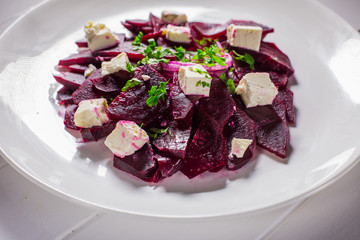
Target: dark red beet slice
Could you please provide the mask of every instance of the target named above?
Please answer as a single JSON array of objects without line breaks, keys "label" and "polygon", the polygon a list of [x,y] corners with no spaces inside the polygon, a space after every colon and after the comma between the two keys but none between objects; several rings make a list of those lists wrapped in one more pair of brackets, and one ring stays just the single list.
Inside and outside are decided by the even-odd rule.
[{"label": "dark red beet slice", "polygon": [[82,85],[72,94],[73,100],[75,104],[79,104],[82,100],[93,99],[98,98],[98,95],[96,94],[94,86],[92,82],[88,79],[86,79]]},{"label": "dark red beet slice", "polygon": [[205,113],[211,116],[218,124],[221,130],[225,124],[229,119],[232,115],[235,109],[235,103],[230,94],[226,86],[220,79],[213,77],[211,85],[210,94],[209,98],[203,98],[199,100],[198,108],[200,115]]},{"label": "dark red beet slice", "polygon": [[249,117],[255,122],[256,130],[256,136],[257,144],[261,147],[274,154],[282,158],[286,158],[287,147],[290,137],[288,128],[286,124],[278,115],[271,105],[263,106],[259,106],[247,108],[243,104],[239,95],[234,95],[234,99],[238,107],[246,112]]},{"label": "dark red beet slice", "polygon": [[113,163],[114,167],[133,175],[147,182],[158,182],[160,177],[160,173],[158,164],[156,160],[153,156],[153,152],[150,143],[146,143],[143,147],[130,156],[126,156],[123,158],[117,157],[119,156],[114,156]]},{"label": "dark red beet slice", "polygon": [[[254,66],[257,71],[265,71],[270,72],[270,71],[282,74],[287,74],[287,76],[291,76],[294,72],[290,61],[287,55],[286,55],[273,43],[266,42],[262,42],[259,51],[255,51],[248,49],[235,47],[231,47],[230,45],[223,41],[222,45],[230,51],[234,50],[238,53],[242,55],[246,53],[250,54],[254,58],[255,62]],[[238,65],[244,63],[237,62]]]},{"label": "dark red beet slice", "polygon": [[177,73],[175,73],[174,76],[173,80],[174,84],[172,88],[172,114],[175,120],[178,119],[184,119],[192,110],[194,105],[185,95],[182,91],[180,87],[176,84],[177,82]]},{"label": "dark red beet slice", "polygon": [[74,120],[74,114],[76,111],[78,107],[78,105],[74,104],[70,104],[72,105],[68,105],[66,108],[64,120],[64,124],[67,128],[75,130],[79,130],[79,127],[76,126]]},{"label": "dark red beet slice", "polygon": [[279,88],[280,87],[286,86],[287,82],[288,82],[288,78],[286,74],[281,74],[273,72],[270,71],[269,74],[270,75],[270,79],[271,79],[275,86]]},{"label": "dark red beet slice", "polygon": [[157,40],[156,39],[161,36],[162,32],[163,31],[156,31],[158,32],[149,33],[143,36],[141,40],[144,43],[148,43],[148,40],[153,38],[153,39]]},{"label": "dark red beet slice", "polygon": [[74,90],[64,87],[62,87],[57,93],[57,98],[59,101],[59,103],[60,105],[65,104],[73,104],[73,101],[72,94],[74,91]]},{"label": "dark red beet slice", "polygon": [[[254,154],[256,146],[256,138],[255,123],[247,116],[245,112],[237,108],[233,115],[225,126],[223,131],[224,135],[227,140],[227,168],[230,170],[235,170],[240,168],[250,161]],[[233,138],[248,139],[254,140],[253,141],[245,152],[243,157],[239,158],[232,154],[231,153],[231,146]]]},{"label": "dark red beet slice", "polygon": [[60,72],[60,74],[58,75],[54,75],[54,77],[58,83],[62,84],[63,85],[69,89],[75,90],[76,89],[85,81],[85,79],[84,75],[76,73],[68,72]]},{"label": "dark red beet slice", "polygon": [[288,122],[292,124],[295,123],[295,113],[293,101],[293,93],[290,89],[286,88],[280,88],[277,97],[283,101],[286,107],[286,118]]},{"label": "dark red beet slice", "polygon": [[81,65],[77,64],[75,64],[67,66],[68,71],[75,73],[84,74],[84,73],[88,68],[88,66]]},{"label": "dark red beet slice", "polygon": [[94,54],[98,56],[105,57],[114,57],[118,55],[123,52],[125,52],[127,55],[130,61],[134,61],[136,62],[144,58],[144,55],[140,54],[141,50],[133,50],[134,48],[131,41],[126,41],[122,43],[120,43],[117,47],[105,50],[99,51],[95,53]]},{"label": "dark red beet slice", "polygon": [[135,19],[131,20],[126,20],[127,23],[132,25],[135,26],[139,27],[140,30],[142,28],[140,27],[149,26],[150,24],[150,22],[148,20],[138,19]]},{"label": "dark red beet slice", "polygon": [[139,85],[119,94],[112,102],[107,109],[107,113],[110,119],[115,120],[127,120],[136,122],[139,125],[143,124],[144,128],[150,123],[154,121],[161,116],[165,115],[170,109],[169,87],[167,84],[167,93],[164,100],[160,100],[157,106],[149,107],[146,103],[146,101],[149,97],[149,93],[148,93],[152,86],[159,86],[159,82],[166,82],[166,79],[159,73],[148,65],[144,65],[135,77],[141,79],[140,75],[146,75],[150,76],[150,79]]},{"label": "dark red beet slice", "polygon": [[95,88],[97,89],[96,93],[101,95],[104,97],[116,97],[119,93],[122,88],[130,77],[129,73],[126,71],[122,71],[118,73],[105,76],[102,76],[101,69],[96,69],[91,75],[88,79],[93,83]]},{"label": "dark red beet slice", "polygon": [[270,33],[274,31],[274,29],[258,23],[252,21],[238,20],[231,20],[224,24],[211,23],[197,22],[190,22],[189,24],[194,31],[202,38],[210,38],[223,40],[226,39],[226,35],[227,27],[231,24],[233,24],[241,26],[259,26],[263,28],[263,32],[262,35],[263,39],[268,33]]},{"label": "dark red beet slice", "polygon": [[[180,122],[176,121],[172,121],[166,134],[163,134],[153,141],[153,145],[157,147],[160,151],[168,155],[183,159],[185,156],[187,146],[190,139],[191,129],[191,124],[187,124],[185,124],[189,126],[183,126]],[[191,123],[192,114],[188,115],[189,121],[187,122]]]},{"label": "dark red beet slice", "polygon": [[81,127],[80,132],[84,141],[96,141],[107,136],[108,135],[113,131],[116,125],[116,122],[109,122],[102,125],[103,126],[98,126],[90,128],[82,128]]},{"label": "dark red beet slice", "polygon": [[86,38],[85,37],[76,41],[75,40],[75,44],[80,48],[83,48],[88,47],[88,42]]},{"label": "dark red beet slice", "polygon": [[275,97],[271,106],[272,106],[272,107],[276,112],[281,119],[285,122],[286,122],[286,107],[284,103],[280,98],[276,97]]},{"label": "dark red beet slice", "polygon": [[151,13],[150,12],[149,19],[150,23],[154,31],[155,32],[160,31],[162,27],[166,26],[167,24],[166,22],[162,21],[162,20]]},{"label": "dark red beet slice", "polygon": [[86,50],[79,53],[73,54],[68,57],[63,59],[59,61],[59,65],[72,65],[76,64],[83,65],[96,64],[97,62],[96,58],[95,58],[90,50]]},{"label": "dark red beet slice", "polygon": [[221,129],[215,120],[209,116],[205,114],[188,148],[187,152],[180,170],[190,179],[204,172],[209,170],[216,169],[225,165],[224,153],[225,149],[225,141],[222,135]]},{"label": "dark red beet slice", "polygon": [[180,168],[182,163],[182,159],[178,158],[171,157],[161,154],[155,154],[155,156],[154,156],[158,163],[160,172],[161,174],[161,178],[165,178],[170,177],[174,174],[179,171]]}]

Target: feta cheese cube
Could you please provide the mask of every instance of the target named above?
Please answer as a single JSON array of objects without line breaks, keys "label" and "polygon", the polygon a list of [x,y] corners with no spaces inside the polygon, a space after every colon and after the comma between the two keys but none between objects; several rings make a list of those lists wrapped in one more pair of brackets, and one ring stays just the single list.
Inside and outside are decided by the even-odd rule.
[{"label": "feta cheese cube", "polygon": [[250,49],[255,51],[259,51],[262,37],[262,28],[257,26],[237,26],[233,24],[232,24],[228,26],[227,31],[227,40],[230,45],[234,47],[240,47]]},{"label": "feta cheese cube", "polygon": [[237,158],[241,158],[243,157],[245,152],[252,142],[254,140],[250,139],[247,139],[233,138],[231,144],[231,154],[237,157]]},{"label": "feta cheese cube", "polygon": [[90,128],[94,126],[100,126],[109,121],[109,119],[105,111],[108,106],[107,103],[106,99],[100,98],[101,99],[96,99],[84,100],[80,102],[78,107],[74,115],[74,121],[76,126],[84,128]]},{"label": "feta cheese cube", "polygon": [[113,34],[104,24],[94,24],[93,22],[89,21],[87,25],[85,25],[84,29],[88,43],[88,47],[89,47],[91,51],[95,51],[105,49],[114,46],[119,42],[118,37]]},{"label": "feta cheese cube", "polygon": [[130,121],[126,121],[120,120],[116,125],[115,129],[108,136],[105,141],[105,145],[117,156],[122,157],[133,154],[133,153],[141,148],[145,143],[149,141],[149,138],[146,132],[138,126],[135,122]]},{"label": "feta cheese cube", "polygon": [[187,22],[187,16],[183,13],[178,12],[174,11],[164,10],[163,12],[162,10],[161,20],[168,23],[177,25],[181,25]]},{"label": "feta cheese cube", "polygon": [[118,55],[110,60],[111,61],[106,61],[102,62],[101,66],[102,70],[102,76],[104,76],[108,75],[112,73],[115,73],[122,70],[124,71],[128,71],[127,68],[127,64],[130,64],[129,58],[125,52],[123,52]]},{"label": "feta cheese cube", "polygon": [[90,76],[97,68],[92,64],[90,64],[89,66],[88,64],[88,69],[85,70],[84,75],[86,78]]},{"label": "feta cheese cube", "polygon": [[173,42],[182,43],[187,43],[187,44],[191,42],[191,36],[190,29],[191,28],[187,27],[176,26],[169,24],[166,29],[166,39],[167,39]]},{"label": "feta cheese cube", "polygon": [[205,69],[200,65],[192,65],[190,66],[181,66],[179,70],[178,77],[180,85],[181,88],[185,95],[202,95],[208,97],[210,92],[210,88],[212,79],[211,77]]},{"label": "feta cheese cube", "polygon": [[235,91],[236,94],[240,94],[243,101],[247,108],[256,106],[261,105],[265,105],[272,104],[273,100],[276,96],[278,94],[278,90],[271,80],[268,73],[248,73],[242,78],[237,87]]}]

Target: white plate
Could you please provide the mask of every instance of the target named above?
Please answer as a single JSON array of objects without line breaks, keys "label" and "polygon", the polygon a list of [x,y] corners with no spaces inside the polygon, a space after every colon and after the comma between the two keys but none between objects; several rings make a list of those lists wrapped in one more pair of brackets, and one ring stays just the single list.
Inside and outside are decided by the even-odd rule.
[{"label": "white plate", "polygon": [[[183,218],[242,214],[266,209],[284,204],[316,192],[335,180],[351,168],[358,160],[359,153],[360,115],[359,79],[360,75],[359,65],[360,39],[357,32],[341,19],[320,5],[311,1],[223,1],[220,6],[218,1],[204,1],[196,2],[187,0],[170,2],[166,0],[154,2],[142,0],[136,3],[111,0],[104,1],[100,4],[96,0],[52,1],[42,4],[21,18],[0,37],[1,60],[0,91],[0,146],[3,157],[20,172],[41,186],[59,195],[88,205],[130,214]],[[281,163],[271,155],[261,152],[256,156],[256,164],[247,167],[248,177],[243,171],[229,175],[220,173],[208,175],[188,181],[180,174],[160,184],[149,186],[111,167],[111,154],[101,142],[84,144],[79,143],[65,130],[54,99],[55,93],[59,86],[54,80],[51,73],[58,60],[76,51],[74,41],[83,36],[82,27],[89,19],[104,22],[114,31],[121,30],[120,19],[146,18],[150,10],[159,16],[161,9],[175,9],[186,12],[190,20],[222,22],[232,18],[253,20],[275,28],[275,33],[267,36],[267,40],[275,42],[290,58],[294,66],[296,79],[291,88],[294,92],[297,120],[296,126],[291,128],[291,151],[287,164]]]}]

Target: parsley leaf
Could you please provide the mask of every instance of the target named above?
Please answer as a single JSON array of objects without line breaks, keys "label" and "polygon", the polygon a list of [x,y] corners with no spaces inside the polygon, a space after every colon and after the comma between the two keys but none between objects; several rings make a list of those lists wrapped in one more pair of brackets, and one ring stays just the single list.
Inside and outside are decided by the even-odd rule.
[{"label": "parsley leaf", "polygon": [[152,86],[148,93],[149,93],[149,97],[146,101],[146,104],[150,107],[154,106],[155,104],[155,108],[157,106],[158,102],[159,99],[163,100],[165,99],[166,89],[166,85],[168,84],[168,80],[167,82],[159,82],[159,88],[156,86]]},{"label": "parsley leaf", "polygon": [[147,132],[148,136],[152,139],[156,139],[157,138],[159,134],[163,134],[167,133],[167,132],[169,128],[170,127],[168,127],[164,129],[154,128],[150,128]]},{"label": "parsley leaf", "polygon": [[254,70],[255,69],[254,66],[255,61],[253,57],[250,54],[246,53],[244,55],[238,54],[234,49],[233,52],[236,55],[232,57],[234,58],[234,59],[245,62],[248,64],[249,64],[250,69]]},{"label": "parsley leaf", "polygon": [[141,40],[143,36],[143,32],[140,31],[136,37],[135,38],[133,42],[132,41],[132,45],[136,46],[140,46],[141,44]]},{"label": "parsley leaf", "polygon": [[175,46],[176,53],[174,54],[178,60],[183,62],[187,62],[190,60],[186,58],[185,59],[185,55],[187,54],[186,48],[185,50],[182,46],[177,47]]},{"label": "parsley leaf", "polygon": [[126,62],[126,68],[128,72],[132,74],[133,72],[134,74],[134,70],[131,64],[132,63]]},{"label": "parsley leaf", "polygon": [[128,80],[125,85],[121,90],[122,91],[127,91],[127,90],[136,86],[142,83],[142,81],[136,78],[131,78],[133,79]]},{"label": "parsley leaf", "polygon": [[196,84],[196,87],[201,85],[203,88],[206,87],[210,87],[210,84],[204,81],[199,80]]},{"label": "parsley leaf", "polygon": [[222,73],[219,77],[226,85],[230,94],[233,95],[235,92],[236,87],[235,86],[234,81],[231,79],[227,79],[226,74],[224,73]]}]

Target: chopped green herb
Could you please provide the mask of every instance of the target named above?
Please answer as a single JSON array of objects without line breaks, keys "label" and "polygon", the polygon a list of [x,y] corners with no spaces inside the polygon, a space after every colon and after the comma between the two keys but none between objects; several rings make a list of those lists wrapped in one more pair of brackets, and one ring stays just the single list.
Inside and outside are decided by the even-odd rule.
[{"label": "chopped green herb", "polygon": [[197,68],[195,68],[195,72],[197,72],[201,74],[205,74],[205,77],[209,79],[212,79],[210,75],[209,75],[207,71],[204,71]]},{"label": "chopped green herb", "polygon": [[200,84],[203,88],[206,87],[210,87],[210,84],[204,81],[199,80],[196,84],[196,86],[200,86]]},{"label": "chopped green herb", "polygon": [[143,36],[143,33],[140,31],[138,35],[137,35],[132,43],[132,45],[139,46],[141,45],[141,40]]},{"label": "chopped green herb", "polygon": [[150,39],[148,39],[148,41],[149,45],[147,46],[150,46],[152,49],[156,47],[156,43],[154,39],[152,38]]},{"label": "chopped green herb", "polygon": [[143,124],[144,123],[141,123],[140,128],[142,128]]},{"label": "chopped green herb", "polygon": [[236,56],[233,56],[234,59],[245,62],[248,64],[249,64],[250,69],[254,70],[255,69],[254,66],[255,61],[253,57],[250,54],[246,53],[244,55],[238,54],[234,49],[233,52]]},{"label": "chopped green herb", "polygon": [[219,77],[226,85],[230,94],[233,95],[235,92],[236,87],[235,86],[234,81],[231,79],[229,79],[227,78],[225,73],[222,73]]},{"label": "chopped green herb", "polygon": [[131,78],[133,79],[128,80],[125,85],[121,90],[122,91],[127,91],[127,90],[136,86],[142,83],[142,81],[136,78]]},{"label": "chopped green herb", "polygon": [[154,139],[158,138],[158,135],[167,133],[167,132],[169,128],[170,127],[168,127],[164,129],[154,128],[150,128],[147,132],[148,136],[152,139]]},{"label": "chopped green herb", "polygon": [[186,52],[187,54],[186,48],[185,50],[182,46],[176,47],[176,46],[174,47],[176,51],[175,55],[178,60],[183,62],[187,62],[190,60],[186,58],[185,59]]},{"label": "chopped green herb", "polygon": [[234,71],[234,67],[233,67],[228,71],[230,72]]},{"label": "chopped green herb", "polygon": [[129,73],[133,73],[134,71],[133,67],[132,67],[131,63],[127,62],[126,63],[126,68]]},{"label": "chopped green herb", "polygon": [[146,101],[146,104],[150,107],[154,106],[155,104],[155,108],[157,106],[158,102],[159,99],[163,100],[165,99],[166,89],[166,85],[168,84],[168,80],[167,82],[159,82],[159,88],[156,86],[152,86],[150,90],[149,91],[149,97]]},{"label": "chopped green herb", "polygon": [[208,67],[215,66],[216,63],[222,66],[226,66],[224,57],[220,57],[217,55],[221,53],[221,49],[216,45],[214,44],[209,47],[204,47],[204,50],[198,49],[197,50],[197,54],[191,59],[196,60],[198,61],[196,62],[201,62],[207,65]]}]

